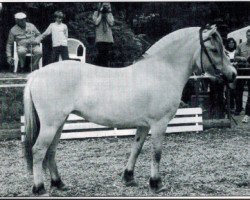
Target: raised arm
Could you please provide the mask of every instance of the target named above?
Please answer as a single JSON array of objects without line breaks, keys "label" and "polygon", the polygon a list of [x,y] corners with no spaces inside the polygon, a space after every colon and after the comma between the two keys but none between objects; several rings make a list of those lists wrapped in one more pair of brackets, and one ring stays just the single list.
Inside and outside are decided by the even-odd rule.
[{"label": "raised arm", "polygon": [[42,40],[46,37],[51,34],[52,30],[52,24],[48,25],[50,26],[45,30],[45,32],[38,37],[41,41]]},{"label": "raised arm", "polygon": [[102,13],[101,12],[95,11],[92,18],[93,18],[94,23],[95,25],[99,25],[100,21],[101,23]]},{"label": "raised arm", "polygon": [[111,12],[107,14],[107,18],[106,18],[109,25],[112,26],[114,25],[114,18],[112,13]]}]

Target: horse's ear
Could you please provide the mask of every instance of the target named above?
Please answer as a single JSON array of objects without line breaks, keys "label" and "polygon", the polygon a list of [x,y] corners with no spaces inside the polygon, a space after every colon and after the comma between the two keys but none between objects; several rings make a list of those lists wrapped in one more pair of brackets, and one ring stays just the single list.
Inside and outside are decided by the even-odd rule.
[{"label": "horse's ear", "polygon": [[216,25],[211,25],[209,29],[205,29],[203,32],[203,39],[205,40],[213,35],[217,30],[217,29]]}]

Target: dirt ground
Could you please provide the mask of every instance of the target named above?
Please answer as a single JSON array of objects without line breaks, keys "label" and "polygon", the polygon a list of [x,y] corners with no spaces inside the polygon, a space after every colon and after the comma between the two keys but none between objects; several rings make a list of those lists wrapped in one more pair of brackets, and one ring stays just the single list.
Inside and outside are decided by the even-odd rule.
[{"label": "dirt ground", "polygon": [[[156,195],[151,193],[148,188],[148,182],[150,175],[150,159],[151,155],[150,150],[150,135],[147,139],[137,162],[135,170],[135,178],[138,184],[138,187],[125,187],[121,181],[121,176],[128,158],[133,137],[106,138],[75,140],[61,140],[58,147],[57,155],[58,167],[64,182],[70,186],[70,190],[64,192],[50,191],[50,195],[56,197],[148,197],[152,196],[159,197],[216,197],[220,196],[231,197],[236,197],[241,196],[250,198],[250,147],[250,122],[247,124],[241,124],[242,115],[235,118],[238,124],[237,127],[232,121],[233,127],[229,129],[211,129],[198,133],[167,134],[165,138],[161,164],[161,172],[162,178],[168,189],[166,192]],[[26,169],[26,165],[23,155],[21,142],[18,140],[0,141],[0,197],[23,197],[32,196],[31,190],[33,183],[32,177]],[[45,186],[49,191],[50,181],[48,171],[45,174]],[[10,73],[0,77],[21,77]],[[26,78],[26,73],[21,76]]]},{"label": "dirt ground", "polygon": [[[250,135],[249,131],[250,123],[245,125],[240,122],[240,116],[235,119],[239,122],[238,126],[234,126],[230,129],[211,129],[198,133],[167,134],[165,139],[160,170],[163,180],[169,191],[156,195],[151,193],[148,188],[148,182],[150,175],[150,135],[147,139],[137,162],[135,172],[135,179],[139,185],[136,187],[125,187],[121,181],[121,175],[128,158],[133,137],[107,138],[75,140],[61,140],[58,147],[57,155],[58,167],[64,182],[70,186],[70,190],[64,192],[50,191],[50,196],[61,197],[146,197],[152,196],[159,197],[190,197],[239,196],[250,197],[250,177],[249,173],[250,165],[249,143],[250,139]],[[17,140],[0,142],[0,197],[32,196],[31,189],[33,184],[32,177],[26,170],[26,164],[23,156],[21,142]],[[49,190],[49,172],[45,173],[45,186]]]}]

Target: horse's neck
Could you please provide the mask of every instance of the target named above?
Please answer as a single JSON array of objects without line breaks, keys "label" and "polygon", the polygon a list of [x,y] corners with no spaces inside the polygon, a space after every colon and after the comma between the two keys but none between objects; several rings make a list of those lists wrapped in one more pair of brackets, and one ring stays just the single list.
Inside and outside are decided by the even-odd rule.
[{"label": "horse's neck", "polygon": [[[152,59],[157,59],[166,65],[166,68],[173,68],[171,69],[175,72],[174,74],[176,79],[180,80],[180,84],[184,86],[194,70],[194,56],[195,52],[199,47],[199,38],[197,37],[193,37],[189,39],[190,40],[185,39],[181,41],[170,46],[164,50],[160,51],[158,55],[156,56],[152,56]],[[165,70],[166,75],[168,76],[169,71]],[[163,72],[164,74],[164,69]]]}]

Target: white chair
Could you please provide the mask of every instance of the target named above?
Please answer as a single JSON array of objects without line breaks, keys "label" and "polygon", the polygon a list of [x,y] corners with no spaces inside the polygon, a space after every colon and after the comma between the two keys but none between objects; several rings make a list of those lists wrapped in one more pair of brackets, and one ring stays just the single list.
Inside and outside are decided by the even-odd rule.
[{"label": "white chair", "polygon": [[[69,58],[72,59],[77,59],[84,63],[86,62],[86,48],[82,42],[76,39],[70,38],[68,38],[68,44]],[[79,47],[82,47],[83,51],[82,55],[80,56],[77,55],[77,52]]]},{"label": "white chair", "polygon": [[[13,54],[15,55],[13,55],[14,61],[14,73],[16,73],[18,68],[18,62],[19,60],[17,52],[17,45],[15,41],[14,43],[14,50]],[[42,56],[39,61],[39,70],[42,66]],[[32,53],[28,53],[25,55],[29,57],[33,56]],[[40,43],[40,47],[42,48],[42,43]]]}]

